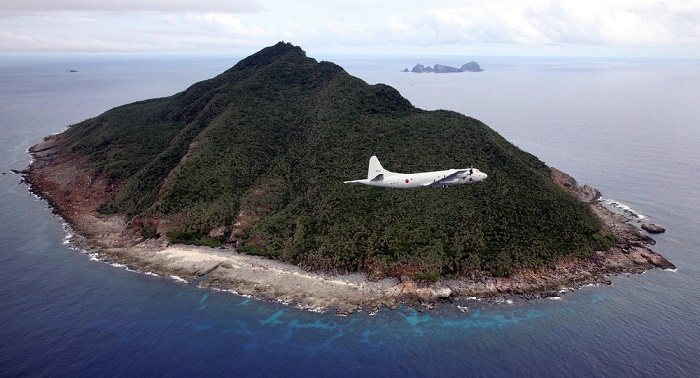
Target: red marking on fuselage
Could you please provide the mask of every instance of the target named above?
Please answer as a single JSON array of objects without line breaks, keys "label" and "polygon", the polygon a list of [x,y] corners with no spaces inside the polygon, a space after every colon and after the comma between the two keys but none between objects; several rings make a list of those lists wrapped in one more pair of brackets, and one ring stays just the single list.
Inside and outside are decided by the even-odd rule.
[{"label": "red marking on fuselage", "polygon": [[405,179],[405,181],[408,185],[409,182],[409,179]]}]

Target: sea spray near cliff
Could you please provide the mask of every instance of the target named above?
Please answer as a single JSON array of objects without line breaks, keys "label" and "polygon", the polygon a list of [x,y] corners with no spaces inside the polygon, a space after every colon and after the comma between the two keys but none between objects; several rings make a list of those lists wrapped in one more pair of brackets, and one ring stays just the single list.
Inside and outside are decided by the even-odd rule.
[{"label": "sea spray near cliff", "polygon": [[[246,377],[277,374],[340,375],[369,375],[424,374],[500,376],[588,376],[593,375],[690,376],[700,368],[696,312],[700,307],[697,248],[699,241],[697,169],[700,119],[693,101],[698,81],[697,63],[585,62],[553,60],[500,60],[488,62],[487,76],[471,83],[470,91],[478,87],[482,97],[467,104],[458,100],[465,83],[446,83],[433,76],[429,87],[416,74],[402,82],[396,62],[340,64],[371,82],[383,72],[381,81],[396,87],[419,107],[436,100],[439,105],[481,118],[511,140],[603,192],[668,227],[669,233],[657,237],[657,249],[680,267],[676,273],[653,271],[640,275],[612,277],[613,287],[589,287],[562,295],[559,301],[518,301],[511,304],[468,303],[468,313],[446,306],[422,315],[410,309],[347,317],[316,314],[223,293],[209,293],[162,278],[114,269],[62,245],[65,230],[44,203],[29,196],[18,175],[0,175],[0,270],[6,279],[0,287],[0,369],[4,375],[159,375],[230,371]],[[96,87],[92,80],[63,81],[62,64],[42,63],[36,70],[14,69],[12,83],[31,90],[32,96],[20,97],[1,73],[0,112],[2,172],[27,166],[26,148],[51,132],[121,103],[152,97],[153,92],[134,97],[138,90],[158,91],[164,96],[194,80],[173,84],[173,79],[209,67],[211,74],[226,66],[212,67],[199,60],[182,63],[180,74],[159,75],[158,67],[123,59],[118,66],[141,71],[133,77],[105,69],[100,60],[78,67],[79,72],[98,72],[104,84]],[[588,133],[602,111],[609,120],[608,137],[600,139]],[[618,114],[620,102],[638,103],[630,126]],[[662,127],[671,132],[656,135],[652,147],[647,128]],[[659,168],[656,181],[649,181],[647,167]],[[565,140],[586,140],[593,137],[593,143],[566,144]],[[601,106],[590,99],[595,96],[610,105]],[[46,93],[40,89],[54,87],[61,91]],[[513,95],[497,93],[503,85]],[[564,120],[559,125],[542,117]],[[571,119],[572,106],[580,116]]]}]

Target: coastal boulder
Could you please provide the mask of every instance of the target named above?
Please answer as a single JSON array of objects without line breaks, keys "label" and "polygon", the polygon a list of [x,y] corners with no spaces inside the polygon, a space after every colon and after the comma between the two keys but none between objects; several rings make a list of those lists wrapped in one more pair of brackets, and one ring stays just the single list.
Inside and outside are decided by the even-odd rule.
[{"label": "coastal boulder", "polygon": [[663,233],[667,230],[663,227],[652,223],[646,223],[642,224],[641,228],[650,233],[656,234],[661,233]]}]

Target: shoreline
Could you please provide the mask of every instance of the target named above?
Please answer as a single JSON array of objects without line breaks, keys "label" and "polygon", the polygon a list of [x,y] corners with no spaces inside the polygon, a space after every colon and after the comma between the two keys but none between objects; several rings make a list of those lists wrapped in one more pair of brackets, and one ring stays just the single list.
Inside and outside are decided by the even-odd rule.
[{"label": "shoreline", "polygon": [[[168,244],[166,240],[145,239],[128,228],[128,219],[119,215],[101,215],[97,211],[110,189],[108,185],[82,168],[82,161],[62,156],[55,135],[30,148],[34,160],[28,169],[22,172],[31,192],[47,201],[54,211],[63,218],[83,241],[86,250],[93,250],[105,262],[124,265],[129,269],[170,277],[180,277],[189,284],[196,281],[198,287],[229,291],[259,299],[293,303],[297,307],[313,311],[334,311],[341,316],[365,309],[396,308],[401,304],[429,309],[443,301],[451,301],[455,298],[493,298],[513,296],[528,298],[551,298],[562,290],[577,289],[590,284],[610,284],[610,274],[640,273],[653,268],[676,269],[673,264],[649,248],[655,242],[630,223],[631,219],[611,211],[596,199],[585,198],[592,210],[603,222],[603,233],[613,233],[619,239],[609,251],[595,251],[591,258],[584,260],[572,257],[561,260],[554,267],[535,270],[520,269],[509,277],[479,277],[452,279],[443,278],[434,283],[414,281],[407,277],[393,278],[371,281],[364,272],[344,275],[309,272],[290,264],[237,252],[232,248],[217,248]],[[566,174],[567,185],[563,185],[573,193],[582,189]],[[592,188],[584,186],[587,196]]]}]

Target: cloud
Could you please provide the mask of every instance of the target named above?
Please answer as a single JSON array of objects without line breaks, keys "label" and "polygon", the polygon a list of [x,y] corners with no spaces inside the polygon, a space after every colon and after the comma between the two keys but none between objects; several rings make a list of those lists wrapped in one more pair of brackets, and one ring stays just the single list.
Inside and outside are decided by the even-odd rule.
[{"label": "cloud", "polygon": [[0,1],[0,13],[7,12],[84,12],[123,12],[144,11],[167,12],[231,12],[235,13],[260,11],[265,9],[256,0],[198,0],[194,1],[188,0],[63,0],[59,1],[53,0],[32,0],[12,1]]},{"label": "cloud", "polygon": [[[262,47],[269,41],[260,42],[273,32],[246,25],[233,14],[184,13],[162,14],[151,12],[144,12],[125,18],[119,14],[103,13],[61,12],[61,17],[51,17],[44,15],[22,18],[12,21],[4,20],[5,27],[0,27],[0,51],[37,51],[128,52],[181,51],[186,52],[211,50],[218,51],[226,50],[229,46],[246,47]],[[42,25],[38,29],[35,25]]]},{"label": "cloud", "polygon": [[276,30],[254,25],[247,25],[239,16],[226,13],[189,13],[184,16],[185,22],[189,24],[197,24],[200,29],[216,32],[220,32],[237,35],[245,35],[250,37],[269,36],[276,34]]},{"label": "cloud", "polygon": [[671,1],[609,1],[591,0],[583,2],[573,1],[540,0],[524,2],[494,0],[487,3],[479,2],[469,2],[459,6],[447,3],[451,6],[392,17],[390,24],[395,34],[407,36],[411,39],[444,43],[460,42],[465,43],[543,44],[598,45],[605,44],[627,46],[650,46],[662,44],[700,43],[700,29],[696,26],[700,20],[700,4],[680,6]]},{"label": "cloud", "polygon": [[27,0],[23,1],[1,1],[0,10],[1,50],[40,50],[123,51],[184,50],[251,51],[250,47],[260,47],[284,40],[300,45],[310,51],[338,52],[363,51],[389,53],[393,51],[452,52],[462,48],[479,47],[488,52],[491,45],[503,49],[536,51],[551,46],[562,48],[606,48],[612,51],[622,48],[675,48],[700,55],[700,2],[667,0],[596,0],[578,1],[556,0],[447,0],[412,3],[396,0],[356,0],[352,2],[337,0],[314,0],[294,2],[281,0],[233,1],[227,0],[63,0]]}]

